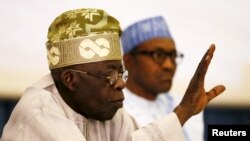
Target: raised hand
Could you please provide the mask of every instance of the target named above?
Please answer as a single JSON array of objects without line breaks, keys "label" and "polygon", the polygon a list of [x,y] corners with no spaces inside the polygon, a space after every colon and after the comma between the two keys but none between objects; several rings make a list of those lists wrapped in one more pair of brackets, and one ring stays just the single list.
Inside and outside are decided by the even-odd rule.
[{"label": "raised hand", "polygon": [[214,53],[215,49],[215,45],[213,43],[204,55],[198,66],[194,75],[190,82],[188,87],[182,100],[178,106],[174,109],[174,111],[177,115],[180,121],[181,125],[185,125],[183,124],[192,116],[199,113],[200,112],[207,106],[208,102],[220,94],[226,89],[223,85],[218,85],[213,88],[209,91],[206,92],[206,91],[204,87],[205,76]]}]

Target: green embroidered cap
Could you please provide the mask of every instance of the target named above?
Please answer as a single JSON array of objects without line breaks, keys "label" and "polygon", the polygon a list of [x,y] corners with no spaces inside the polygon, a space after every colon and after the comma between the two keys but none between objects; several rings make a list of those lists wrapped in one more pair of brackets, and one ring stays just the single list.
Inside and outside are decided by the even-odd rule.
[{"label": "green embroidered cap", "polygon": [[121,35],[121,29],[118,20],[111,16],[107,14],[104,10],[98,9],[77,9],[64,12],[53,21],[49,28],[48,33],[47,49],[48,57],[49,68],[51,69],[63,67],[76,64],[86,63],[107,60],[121,60],[121,52],[119,36]]}]

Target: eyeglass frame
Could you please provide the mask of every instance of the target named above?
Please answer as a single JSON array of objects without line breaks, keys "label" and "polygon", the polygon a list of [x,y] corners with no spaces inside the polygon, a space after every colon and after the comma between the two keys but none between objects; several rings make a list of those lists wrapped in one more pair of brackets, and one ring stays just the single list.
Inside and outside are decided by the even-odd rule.
[{"label": "eyeglass frame", "polygon": [[[116,72],[118,71],[112,71],[112,73],[108,76],[103,75],[99,74],[94,74],[86,71],[82,71],[73,69],[67,69],[71,71],[80,73],[85,74],[91,76],[103,78],[109,81],[109,84],[112,86],[116,84],[119,78],[121,78],[124,83],[126,83],[128,76],[128,72],[127,70],[123,70],[123,72],[121,73]],[[112,77],[113,76],[115,77]]]},{"label": "eyeglass frame", "polygon": [[[156,63],[160,64],[160,65],[164,63],[164,61],[168,58],[170,59],[172,63],[177,63],[179,62],[175,60],[178,58],[182,59],[184,58],[184,54],[180,52],[175,51],[169,52],[164,51],[163,49],[158,48],[156,49],[151,51],[143,50],[135,50],[131,51],[131,54],[136,55],[147,55],[151,57]],[[157,59],[157,52],[159,56],[159,54],[163,55],[163,57],[160,61],[158,57]]]}]

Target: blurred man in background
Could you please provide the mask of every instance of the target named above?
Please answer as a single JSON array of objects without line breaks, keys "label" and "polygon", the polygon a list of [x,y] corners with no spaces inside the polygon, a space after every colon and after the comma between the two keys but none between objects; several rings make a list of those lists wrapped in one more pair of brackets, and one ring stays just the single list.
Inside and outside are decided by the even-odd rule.
[{"label": "blurred man in background", "polygon": [[[139,21],[127,27],[122,34],[123,58],[125,66],[129,73],[128,81],[124,90],[125,97],[124,106],[127,112],[132,115],[140,126],[144,126],[170,113],[179,102],[181,100],[169,94],[172,84],[174,75],[178,64],[184,56],[184,55],[177,50],[175,44],[173,37],[172,37],[168,28],[166,22],[162,16],[156,16]],[[204,140],[203,135],[204,133],[203,112],[195,116],[186,123],[185,122],[184,129],[185,137],[187,141],[200,141]]]}]

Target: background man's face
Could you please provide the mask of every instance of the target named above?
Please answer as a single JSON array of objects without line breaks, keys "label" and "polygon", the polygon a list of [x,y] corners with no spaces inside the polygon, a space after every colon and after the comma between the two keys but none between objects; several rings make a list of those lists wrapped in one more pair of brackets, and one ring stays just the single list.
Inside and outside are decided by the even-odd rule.
[{"label": "background man's face", "polygon": [[[129,72],[129,77],[135,81],[139,86],[153,93],[157,93],[169,91],[171,87],[172,83],[172,80],[175,73],[176,67],[176,62],[174,61],[170,61],[172,60],[168,57],[161,63],[157,62],[152,56],[153,55],[138,54],[134,54],[136,55],[132,55],[133,59],[132,58],[134,66],[130,68],[127,68]],[[151,52],[157,50],[162,50],[162,52],[171,53],[176,52],[176,50],[174,42],[172,39],[164,38],[155,38],[140,44],[136,49],[136,52],[145,51]]]}]

